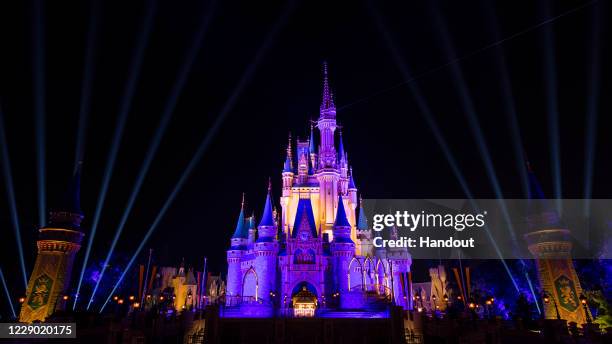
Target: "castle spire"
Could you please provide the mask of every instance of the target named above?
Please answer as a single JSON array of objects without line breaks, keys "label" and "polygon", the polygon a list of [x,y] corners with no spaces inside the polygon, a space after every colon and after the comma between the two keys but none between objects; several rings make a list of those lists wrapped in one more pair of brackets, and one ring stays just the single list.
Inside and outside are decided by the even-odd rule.
[{"label": "castle spire", "polygon": [[356,186],[353,178],[353,174],[352,167],[348,170],[350,171],[348,187],[349,190],[354,189],[356,189]]},{"label": "castle spire", "polygon": [[331,90],[330,91],[328,72],[328,65],[325,60],[323,63],[323,85],[322,100],[320,108],[320,112],[321,116],[330,115],[335,116],[336,109],[333,98],[333,94]]},{"label": "castle spire", "polygon": [[290,161],[292,158],[292,139],[291,132],[289,132],[288,137],[288,143],[286,151],[287,153],[287,157]]},{"label": "castle spire", "polygon": [[341,162],[345,162],[346,161],[346,157],[343,143],[342,132],[343,131],[339,130],[339,145],[338,149],[339,153],[339,158]]},{"label": "castle spire", "polygon": [[358,221],[357,228],[358,230],[362,230],[363,231],[368,230],[367,218],[363,207],[363,200],[361,196],[360,195],[359,202],[360,204]]},{"label": "castle spire", "polygon": [[351,227],[351,226],[347,218],[346,212],[344,207],[343,200],[341,195],[339,195],[338,198],[338,205],[336,217],[334,224],[334,227]]},{"label": "castle spire", "polygon": [[245,225],[244,210],[245,199],[245,195],[243,192],[242,197],[241,208],[238,220],[237,221],[236,227],[233,235],[232,238],[248,238],[248,229]]},{"label": "castle spire", "polygon": [[264,211],[262,215],[261,222],[260,220],[259,226],[267,226],[271,227],[275,226],[274,217],[272,212],[273,208],[271,200],[271,180],[269,180],[267,197],[265,203]]},{"label": "castle spire", "polygon": [[315,154],[316,152],[315,148],[314,135],[314,126],[311,120],[310,126],[310,130],[309,145],[309,153],[311,154]]},{"label": "castle spire", "polygon": [[286,158],[283,169],[283,172],[293,172],[293,168],[292,149],[292,141],[291,132],[289,132],[287,149],[286,150]]}]

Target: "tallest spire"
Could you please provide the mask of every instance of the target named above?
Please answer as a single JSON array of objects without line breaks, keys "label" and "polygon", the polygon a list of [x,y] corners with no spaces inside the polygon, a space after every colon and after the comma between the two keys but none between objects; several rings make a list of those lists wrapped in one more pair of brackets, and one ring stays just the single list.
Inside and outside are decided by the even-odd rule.
[{"label": "tallest spire", "polygon": [[320,112],[321,116],[330,115],[335,116],[336,109],[333,98],[333,94],[330,88],[329,84],[328,69],[328,65],[325,60],[323,63],[323,85],[322,100],[320,108]]}]

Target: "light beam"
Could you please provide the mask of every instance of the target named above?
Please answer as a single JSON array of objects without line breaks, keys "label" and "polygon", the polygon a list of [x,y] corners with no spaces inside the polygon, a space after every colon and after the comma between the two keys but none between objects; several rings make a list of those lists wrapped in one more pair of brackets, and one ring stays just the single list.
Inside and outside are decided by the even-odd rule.
[{"label": "light beam", "polygon": [[[368,2],[371,10],[369,12],[373,14],[376,23],[379,30],[382,34],[387,47],[390,51],[393,58],[401,73],[405,80],[409,80],[407,84],[419,108],[421,114],[432,131],[437,142],[440,146],[454,174],[461,186],[467,199],[473,200],[473,195],[444,137],[427,102],[411,76],[407,63],[402,59],[395,43],[378,10],[373,6],[371,2]],[[495,240],[486,226],[485,231],[495,250],[500,258],[500,260],[517,291],[520,289],[515,280],[509,267],[503,258]],[[472,200],[472,206],[476,206]]]},{"label": "light beam", "polygon": [[[512,227],[509,214],[505,205],[503,193],[495,172],[488,147],[478,120],[475,107],[464,78],[463,73],[459,65],[455,63],[450,66],[453,81],[458,92],[463,110],[467,117],[470,129],[476,141],[479,152],[485,166],[485,170],[490,183],[499,202],[505,220],[512,240],[515,245],[517,244],[517,239],[514,231]],[[449,34],[445,24],[439,11],[434,11],[434,16],[435,26],[439,29],[440,37],[442,40],[442,45],[447,55],[454,57],[456,54]]]},{"label": "light beam", "polygon": [[83,76],[81,88],[81,100],[79,110],[79,115],[76,146],[74,162],[74,171],[76,171],[80,163],[83,159],[86,141],[86,132],[90,113],[91,93],[91,87],[94,72],[95,48],[97,39],[98,23],[98,14],[100,11],[100,0],[94,0],[90,6],[89,25],[88,29],[86,50],[83,71]]},{"label": "light beam", "polygon": [[2,109],[0,107],[0,151],[3,169],[4,180],[6,185],[6,192],[11,222],[15,236],[16,243],[21,271],[24,285],[24,290],[27,290],[27,274],[25,264],[20,228],[15,196],[12,172],[5,131],[3,113]]},{"label": "light beam", "polygon": [[[503,193],[494,169],[493,164],[486,141],[478,120],[475,107],[462,71],[459,65],[455,63],[451,65],[452,78],[459,93],[459,97],[464,111],[468,119],[469,126],[476,141],[478,149],[484,164],[488,179],[493,189],[501,209],[508,232],[515,247],[519,245],[504,199]],[[456,54],[451,39],[450,35],[439,11],[433,11],[434,20],[435,24],[439,31],[443,48],[448,55],[454,57]],[[527,282],[531,285],[531,282],[526,272]],[[487,231],[488,237],[493,238],[487,229]],[[536,299],[536,295],[532,292],[534,299]],[[518,288],[516,283],[514,287]]]},{"label": "light beam", "polygon": [[7,285],[2,269],[0,267],[0,279],[2,283],[4,291],[6,295],[8,303],[14,320],[17,318],[13,303]]},{"label": "light beam", "polygon": [[95,211],[92,223],[84,259],[75,296],[75,306],[78,300],[81,285],[90,254],[104,204],[108,188],[113,171],[123,132],[136,88],[137,81],[139,77],[145,50],[149,37],[152,25],[157,2],[153,0],[147,5],[146,14],[143,23],[142,30],[140,33],[135,51],[130,62],[128,80],[125,86],[113,138],[108,156]]},{"label": "light beam", "polygon": [[212,18],[216,1],[214,1],[208,7],[201,23],[200,27],[195,36],[192,44],[185,57],[185,60],[180,69],[170,96],[165,106],[162,116],[145,157],[138,176],[121,217],[100,273],[87,306],[88,310],[91,306],[95,296],[111,258],[117,243],[131,212],[147,174],[175,108],[181,93],[185,85],[192,67],[200,49],[204,37]]},{"label": "light beam", "polygon": [[193,170],[199,162],[211,141],[222,124],[226,116],[233,108],[243,90],[251,79],[261,61],[280,30],[286,23],[289,16],[296,6],[296,1],[294,0],[288,3],[280,17],[276,22],[267,35],[262,45],[257,52],[252,62],[247,68],[238,83],[233,92],[224,105],[212,126],[204,137],[191,160],[181,175],[175,187],[172,191],[156,217],[116,283],[113,289],[100,309],[100,314],[104,309],[138,256],[178,194]]}]

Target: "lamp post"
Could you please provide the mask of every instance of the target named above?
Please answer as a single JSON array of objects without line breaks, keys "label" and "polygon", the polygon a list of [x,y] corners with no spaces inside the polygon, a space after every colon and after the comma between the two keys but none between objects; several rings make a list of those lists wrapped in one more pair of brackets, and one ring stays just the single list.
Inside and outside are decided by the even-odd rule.
[{"label": "lamp post", "polygon": [[487,311],[488,318],[491,319],[491,308],[494,303],[495,300],[494,297],[490,296],[488,296],[485,302]]},{"label": "lamp post", "polygon": [[468,305],[470,312],[472,315],[473,320],[476,320],[477,316],[476,310],[477,306],[477,305],[473,298],[470,298],[468,304]]},{"label": "lamp post", "polygon": [[561,320],[560,314],[558,308],[556,301],[553,296],[549,294],[546,292],[544,292],[542,297],[545,304],[549,304],[552,297],[552,301],[556,312],[556,316],[557,320]]},{"label": "lamp post", "polygon": [[579,299],[582,304],[585,314],[587,324],[590,324],[592,321],[588,311],[587,304],[587,299],[585,295],[583,294],[581,294],[579,298]]}]

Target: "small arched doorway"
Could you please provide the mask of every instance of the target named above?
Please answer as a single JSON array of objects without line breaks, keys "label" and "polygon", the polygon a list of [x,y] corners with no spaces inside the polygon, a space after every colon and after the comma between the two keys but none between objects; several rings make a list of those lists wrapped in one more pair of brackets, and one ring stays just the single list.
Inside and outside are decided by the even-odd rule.
[{"label": "small arched doorway", "polygon": [[317,295],[316,288],[311,284],[307,282],[299,282],[294,288],[292,292],[292,297],[293,315],[296,317],[314,317],[318,304],[318,300]]}]

